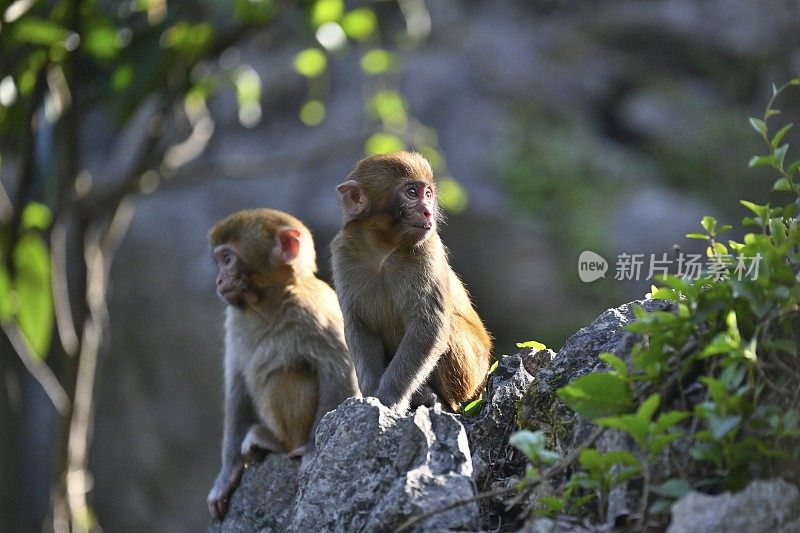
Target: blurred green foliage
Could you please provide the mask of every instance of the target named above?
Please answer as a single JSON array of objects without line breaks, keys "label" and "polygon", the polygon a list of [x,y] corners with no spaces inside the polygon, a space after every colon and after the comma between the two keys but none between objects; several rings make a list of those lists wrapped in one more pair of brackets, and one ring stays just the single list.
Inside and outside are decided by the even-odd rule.
[{"label": "blurred green foliage", "polygon": [[[671,301],[670,309],[647,312],[636,308],[636,320],[625,328],[639,336],[627,362],[611,352],[599,356],[611,370],[586,375],[556,391],[563,402],[594,425],[623,432],[636,445],[602,452],[589,446],[579,452],[579,467],[559,489],[535,506],[538,513],[550,515],[569,512],[603,523],[611,490],[624,481],[635,479],[639,488],[627,526],[635,529],[666,526],[666,513],[678,498],[694,488],[710,492],[742,489],[750,480],[778,475],[796,482],[800,479],[800,402],[797,392],[800,370],[800,160],[788,161],[789,144],[784,141],[791,122],[771,130],[768,123],[781,112],[774,106],[776,98],[789,87],[800,86],[800,78],[775,88],[762,117],[749,119],[752,127],[760,135],[766,154],[751,157],[749,167],[769,167],[775,175],[769,182],[773,191],[791,193],[791,202],[775,207],[742,200],[741,204],[751,212],[742,225],[755,229],[738,240],[721,238],[733,226],[720,224],[709,215],[700,220],[704,232],[690,233],[687,237],[704,241],[709,260],[730,266],[723,272],[709,268],[698,277],[662,276],[649,298]],[[542,451],[516,444],[536,465]],[[527,475],[526,482],[537,478],[537,470]]]}]

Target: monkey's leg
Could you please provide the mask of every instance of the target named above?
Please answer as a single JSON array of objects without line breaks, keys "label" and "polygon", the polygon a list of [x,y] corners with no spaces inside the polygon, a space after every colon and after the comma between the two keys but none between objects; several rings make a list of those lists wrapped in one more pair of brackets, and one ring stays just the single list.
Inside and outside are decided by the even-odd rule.
[{"label": "monkey's leg", "polygon": [[364,326],[360,318],[353,312],[344,307],[346,341],[352,357],[356,372],[360,389],[363,396],[375,396],[384,372],[384,351],[380,338]]},{"label": "monkey's leg", "polygon": [[441,355],[447,348],[446,342],[444,320],[434,312],[425,313],[425,319],[416,318],[409,323],[395,355],[384,372],[375,395],[384,405],[402,412],[407,411],[412,394],[428,381]]},{"label": "monkey's leg", "polygon": [[236,371],[230,369],[230,374],[227,378],[225,398],[225,412],[222,457],[222,467],[207,498],[208,507],[212,515],[221,520],[227,512],[230,497],[240,482],[244,467],[240,452],[240,445],[250,424],[256,419],[243,377]]},{"label": "monkey's leg", "polygon": [[470,344],[469,339],[460,339],[465,342],[452,342],[450,349],[441,358],[432,376],[433,389],[441,396],[443,402],[451,411],[456,412],[462,403],[474,399],[480,392],[486,381],[489,363],[488,354],[484,354],[477,350],[480,347]]},{"label": "monkey's leg", "polygon": [[247,434],[243,440],[241,448],[241,454],[243,459],[248,462],[257,459],[261,459],[266,452],[282,452],[286,450],[283,445],[271,430],[262,424],[258,423],[252,425],[249,429]]}]

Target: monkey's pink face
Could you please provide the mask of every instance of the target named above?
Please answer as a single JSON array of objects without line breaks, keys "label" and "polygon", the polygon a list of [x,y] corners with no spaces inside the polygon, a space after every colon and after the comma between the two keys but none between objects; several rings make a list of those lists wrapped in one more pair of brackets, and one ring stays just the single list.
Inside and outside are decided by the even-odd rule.
[{"label": "monkey's pink face", "polygon": [[218,295],[222,298],[229,304],[237,307],[241,307],[245,305],[249,291],[249,286],[248,275],[249,270],[244,262],[240,257],[235,248],[229,245],[222,245],[215,248],[213,252],[213,256],[217,265],[218,269],[216,280],[216,288]]},{"label": "monkey's pink face", "polygon": [[430,183],[423,181],[413,181],[405,183],[398,188],[395,195],[395,206],[396,217],[406,228],[405,233],[416,240],[422,240],[436,229],[437,202],[434,189]]}]

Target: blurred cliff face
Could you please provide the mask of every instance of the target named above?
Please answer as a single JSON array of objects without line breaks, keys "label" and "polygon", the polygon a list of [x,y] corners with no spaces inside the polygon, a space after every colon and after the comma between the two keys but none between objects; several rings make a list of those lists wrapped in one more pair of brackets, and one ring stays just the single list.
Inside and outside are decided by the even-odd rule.
[{"label": "blurred cliff face", "polygon": [[[665,253],[706,214],[714,214],[716,200],[758,197],[745,165],[753,149],[745,120],[766,101],[770,86],[800,72],[800,7],[793,1],[765,0],[576,2],[490,0],[486,2],[430,1],[432,32],[427,44],[407,55],[400,87],[414,116],[436,129],[451,172],[469,194],[469,205],[460,215],[450,215],[442,236],[451,250],[453,267],[463,277],[496,340],[496,355],[515,351],[514,342],[536,339],[558,347],[566,335],[606,308],[642,295],[647,284],[625,284],[608,277],[588,286],[577,279],[577,255],[590,248],[612,258],[616,253]],[[285,210],[304,220],[314,232],[322,275],[329,280],[329,241],[341,222],[334,188],[363,154],[364,120],[357,60],[352,54],[332,62],[327,118],[319,127],[307,128],[296,118],[306,87],[290,67],[299,45],[264,51],[256,39],[242,44],[241,52],[263,78],[263,121],[252,130],[239,127],[234,95],[222,93],[210,104],[217,120],[215,137],[201,160],[186,171],[198,183],[179,189],[165,189],[141,202],[129,235],[115,259],[111,292],[112,341],[110,353],[101,361],[92,467],[96,484],[94,497],[101,524],[110,530],[199,530],[206,522],[205,496],[218,466],[222,405],[222,305],[213,293],[214,274],[205,234],[214,221],[236,210],[264,206]],[[97,149],[94,174],[102,174],[104,120],[94,118]]]}]

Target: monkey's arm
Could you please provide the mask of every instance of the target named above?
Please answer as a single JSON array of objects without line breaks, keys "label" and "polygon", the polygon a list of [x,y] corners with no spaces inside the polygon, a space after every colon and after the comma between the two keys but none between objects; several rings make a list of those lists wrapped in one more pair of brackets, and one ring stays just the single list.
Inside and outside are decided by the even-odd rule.
[{"label": "monkey's arm", "polygon": [[406,331],[395,355],[384,373],[375,396],[386,406],[406,410],[412,394],[424,384],[430,375],[447,346],[446,321],[442,313],[419,313],[406,326]]},{"label": "monkey's arm", "polygon": [[348,347],[354,364],[360,390],[364,396],[373,396],[378,388],[384,369],[384,355],[383,346],[378,336],[368,330],[358,315],[347,309],[343,309],[345,320],[345,335]]},{"label": "monkey's arm", "polygon": [[208,496],[208,505],[212,515],[221,520],[227,512],[230,497],[240,481],[244,469],[244,465],[241,453],[241,445],[250,426],[255,422],[256,418],[243,376],[237,371],[231,370],[226,377],[225,408],[223,441],[222,450],[222,467]]}]

